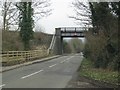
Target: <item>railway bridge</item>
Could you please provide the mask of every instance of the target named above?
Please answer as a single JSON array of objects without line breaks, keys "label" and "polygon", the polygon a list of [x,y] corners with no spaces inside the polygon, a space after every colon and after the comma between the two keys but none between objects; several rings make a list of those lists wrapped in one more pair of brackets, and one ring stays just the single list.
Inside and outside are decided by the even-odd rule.
[{"label": "railway bridge", "polygon": [[76,38],[74,37],[84,38],[85,37],[85,33],[87,29],[86,27],[62,27],[58,28],[55,28],[55,34],[53,36],[50,46],[48,50],[48,53],[52,53],[60,55],[63,53],[63,38]]}]

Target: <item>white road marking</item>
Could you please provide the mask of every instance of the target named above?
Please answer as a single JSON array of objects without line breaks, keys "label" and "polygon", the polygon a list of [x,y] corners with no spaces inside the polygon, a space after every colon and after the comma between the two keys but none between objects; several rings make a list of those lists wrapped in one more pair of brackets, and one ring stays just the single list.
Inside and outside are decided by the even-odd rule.
[{"label": "white road marking", "polygon": [[66,60],[68,60],[74,57],[75,56],[71,56],[71,57]]},{"label": "white road marking", "polygon": [[74,57],[75,56],[72,56],[68,58],[63,61],[62,61],[59,63],[69,62],[70,59]]},{"label": "white road marking", "polygon": [[54,65],[49,66],[50,68],[56,66],[58,64],[54,64]]},{"label": "white road marking", "polygon": [[20,79],[24,79],[34,75],[39,73],[45,70],[40,70],[36,72],[25,76]]},{"label": "white road marking", "polygon": [[63,63],[68,60],[66,59],[60,62]]},{"label": "white road marking", "polygon": [[2,85],[0,85],[0,88],[6,85],[4,84]]},{"label": "white road marking", "polygon": [[56,60],[66,57],[64,56],[57,58],[52,60],[52,61],[56,61]]},{"label": "white road marking", "polygon": [[62,63],[64,63],[64,61],[59,62]]}]

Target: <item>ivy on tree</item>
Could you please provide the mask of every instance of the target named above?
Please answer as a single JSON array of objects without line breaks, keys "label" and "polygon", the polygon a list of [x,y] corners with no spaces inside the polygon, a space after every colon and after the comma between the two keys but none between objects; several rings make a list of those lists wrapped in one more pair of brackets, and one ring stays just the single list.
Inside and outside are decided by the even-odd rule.
[{"label": "ivy on tree", "polygon": [[33,37],[33,9],[31,5],[32,5],[32,2],[20,2],[18,7],[20,11],[20,14],[19,21],[20,19],[19,23],[20,31],[20,35],[24,45],[24,50],[29,50],[30,48],[30,44],[29,43],[30,41]]}]

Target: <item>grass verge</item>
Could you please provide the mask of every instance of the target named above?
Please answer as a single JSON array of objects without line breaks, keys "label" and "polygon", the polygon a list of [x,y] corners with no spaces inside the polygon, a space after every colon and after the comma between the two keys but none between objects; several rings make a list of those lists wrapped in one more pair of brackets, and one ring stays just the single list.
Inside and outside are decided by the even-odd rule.
[{"label": "grass verge", "polygon": [[97,69],[93,67],[93,63],[89,60],[88,61],[85,57],[82,62],[81,66],[79,70],[80,71],[79,75],[82,76],[88,77],[93,79],[96,80],[108,83],[116,85],[118,85],[118,72],[116,71],[112,71],[105,69]]}]

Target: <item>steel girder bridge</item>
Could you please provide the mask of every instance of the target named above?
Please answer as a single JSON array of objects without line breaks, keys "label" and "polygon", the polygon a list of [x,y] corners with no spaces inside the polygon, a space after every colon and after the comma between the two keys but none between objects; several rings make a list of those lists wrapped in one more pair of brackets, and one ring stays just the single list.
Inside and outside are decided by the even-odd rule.
[{"label": "steel girder bridge", "polygon": [[48,50],[48,53],[52,53],[60,55],[63,53],[63,38],[76,38],[74,37],[83,38],[85,37],[85,33],[87,29],[86,27],[61,27],[59,28],[55,28],[55,34],[53,36],[50,46]]}]

